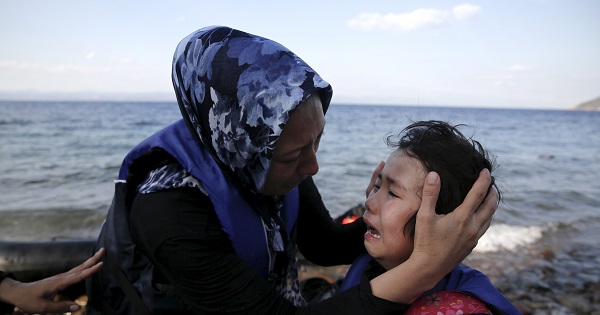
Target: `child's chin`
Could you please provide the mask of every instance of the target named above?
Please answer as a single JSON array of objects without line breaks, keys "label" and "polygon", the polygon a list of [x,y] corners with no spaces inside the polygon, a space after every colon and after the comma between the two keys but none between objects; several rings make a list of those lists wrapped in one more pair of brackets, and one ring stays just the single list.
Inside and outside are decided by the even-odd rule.
[{"label": "child's chin", "polygon": [[375,257],[377,256],[376,252],[371,248],[370,248],[369,244],[366,243],[369,243],[365,241],[365,247],[367,252],[370,256]]}]

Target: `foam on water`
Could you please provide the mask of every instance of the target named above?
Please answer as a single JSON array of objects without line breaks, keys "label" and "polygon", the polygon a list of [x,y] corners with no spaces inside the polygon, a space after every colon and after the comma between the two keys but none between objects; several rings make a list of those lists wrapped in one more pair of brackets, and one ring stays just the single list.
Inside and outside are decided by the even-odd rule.
[{"label": "foam on water", "polygon": [[477,246],[473,251],[480,252],[489,252],[503,250],[514,250],[518,247],[533,243],[542,238],[543,228],[536,226],[513,226],[505,224],[493,224],[479,241]]}]

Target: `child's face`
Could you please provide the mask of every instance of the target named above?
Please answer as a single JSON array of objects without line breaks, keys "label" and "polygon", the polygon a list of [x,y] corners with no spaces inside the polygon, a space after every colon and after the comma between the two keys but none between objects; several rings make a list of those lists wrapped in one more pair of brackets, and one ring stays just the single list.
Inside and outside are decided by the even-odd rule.
[{"label": "child's face", "polygon": [[369,254],[376,259],[382,266],[388,270],[406,261],[414,249],[413,241],[410,236],[404,234],[404,225],[419,208],[421,203],[422,189],[426,175],[426,170],[420,161],[407,155],[402,151],[395,151],[389,156],[383,169],[379,175],[376,183],[365,204],[367,211],[363,216],[368,226],[364,243]]}]

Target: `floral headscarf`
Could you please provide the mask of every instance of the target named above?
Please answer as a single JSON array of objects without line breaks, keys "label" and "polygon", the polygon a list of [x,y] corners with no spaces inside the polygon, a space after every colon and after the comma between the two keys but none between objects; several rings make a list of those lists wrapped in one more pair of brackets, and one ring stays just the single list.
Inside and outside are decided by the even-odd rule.
[{"label": "floral headscarf", "polygon": [[211,152],[221,166],[227,168],[252,191],[261,192],[266,179],[275,145],[292,111],[312,94],[319,92],[325,113],[332,97],[332,88],[313,69],[291,51],[274,41],[223,26],[213,26],[201,29],[189,35],[179,43],[173,59],[172,78],[181,112],[188,125]]}]

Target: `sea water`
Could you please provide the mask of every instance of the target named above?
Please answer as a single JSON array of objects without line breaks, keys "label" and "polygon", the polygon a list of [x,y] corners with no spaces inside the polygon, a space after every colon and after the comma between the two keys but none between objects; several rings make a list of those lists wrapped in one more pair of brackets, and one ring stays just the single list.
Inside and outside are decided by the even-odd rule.
[{"label": "sea water", "polygon": [[[513,248],[519,244],[534,241],[544,232],[560,226],[584,227],[600,225],[600,112],[544,110],[489,109],[389,106],[331,105],[327,113],[325,131],[318,154],[320,169],[315,180],[333,217],[364,201],[366,186],[376,165],[391,153],[385,142],[385,137],[396,135],[412,121],[436,119],[466,125],[460,130],[483,144],[496,158],[498,168],[495,174],[505,200],[498,209],[492,228],[480,246],[481,250],[494,250],[500,247]],[[94,236],[111,202],[113,183],[124,155],[141,140],[181,117],[177,105],[172,103],[33,102],[0,102],[0,240],[39,240],[65,236]]]},{"label": "sea water", "polygon": [[[408,106],[366,106],[333,104],[327,112],[325,131],[318,154],[320,170],[314,179],[333,218],[340,215],[348,209],[364,202],[366,186],[376,165],[391,153],[384,142],[387,135],[395,135],[412,121],[432,119],[467,125],[461,131],[481,142],[495,157],[499,168],[494,173],[503,197],[491,227],[478,244],[472,260],[503,273],[519,264],[533,263],[551,251],[552,259],[564,258],[565,270],[574,270],[582,279],[576,285],[590,281],[600,281],[600,245],[597,241],[600,231],[600,112],[560,110],[535,110]],[[46,240],[60,238],[96,238],[111,201],[115,180],[124,155],[141,140],[182,117],[176,103],[74,102],[0,102],[0,240]]]}]

